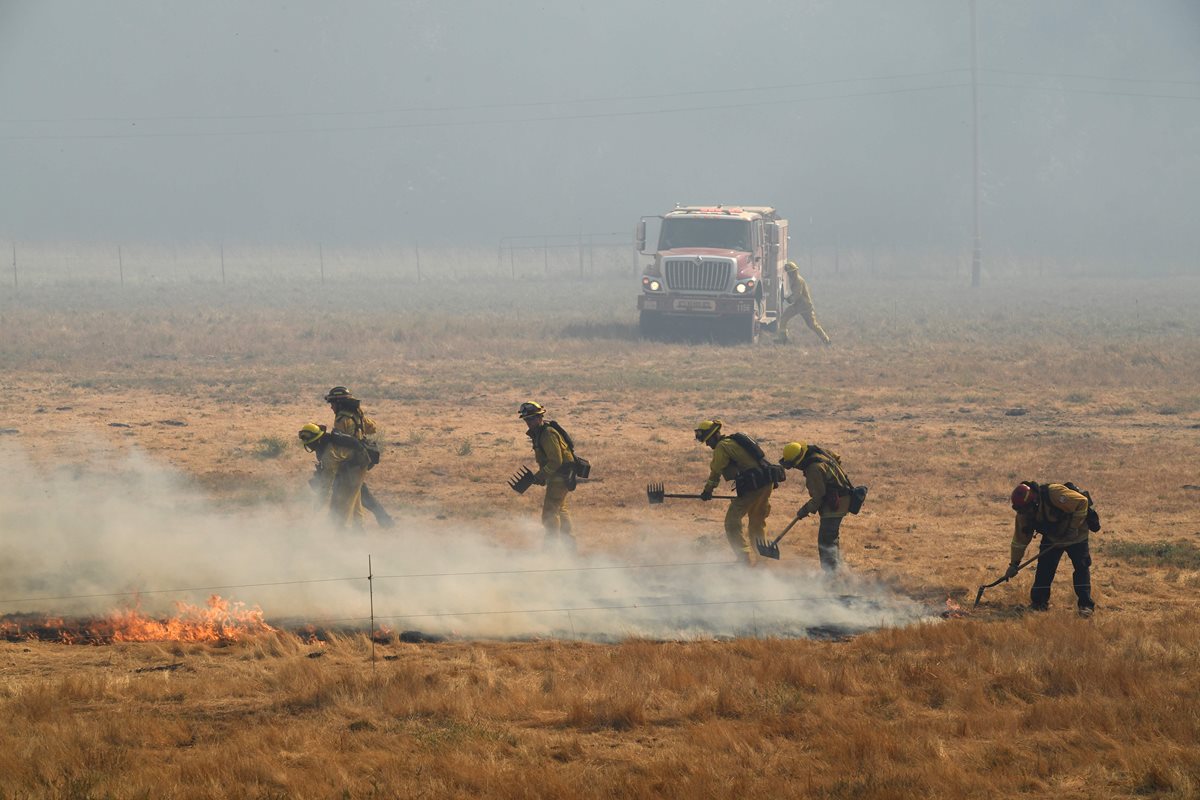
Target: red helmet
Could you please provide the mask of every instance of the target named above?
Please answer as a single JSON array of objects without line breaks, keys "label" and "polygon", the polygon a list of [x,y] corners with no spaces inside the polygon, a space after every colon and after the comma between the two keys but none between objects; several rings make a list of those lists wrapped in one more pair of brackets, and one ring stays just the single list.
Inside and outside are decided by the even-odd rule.
[{"label": "red helmet", "polygon": [[1037,492],[1035,488],[1026,482],[1022,482],[1015,487],[1011,495],[1011,500],[1012,508],[1019,511],[1028,509],[1037,503]]}]

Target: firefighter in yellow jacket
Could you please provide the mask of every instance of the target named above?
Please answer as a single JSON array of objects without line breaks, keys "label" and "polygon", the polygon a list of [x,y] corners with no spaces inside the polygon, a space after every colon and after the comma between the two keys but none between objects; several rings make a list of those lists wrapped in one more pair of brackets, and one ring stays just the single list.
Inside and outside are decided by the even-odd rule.
[{"label": "firefighter in yellow jacket", "polygon": [[322,504],[328,503],[332,521],[339,527],[352,526],[361,529],[365,515],[361,500],[361,489],[370,459],[362,443],[354,437],[338,432],[328,432],[323,425],[308,423],[299,430],[298,436],[305,449],[317,456],[317,470],[310,484],[319,494]]},{"label": "firefighter in yellow jacket", "polygon": [[785,301],[789,304],[782,314],[778,322],[778,342],[785,343],[789,341],[788,328],[790,321],[798,315],[803,318],[807,326],[817,334],[826,345],[831,345],[831,340],[816,319],[810,291],[806,282],[799,274],[798,266],[792,260],[785,263],[786,284]]},{"label": "firefighter in yellow jacket", "polygon": [[[731,502],[723,523],[727,539],[736,557],[744,564],[751,564],[751,539],[760,540],[765,537],[766,520],[770,512],[770,496],[775,485],[774,476],[769,471],[761,450],[753,439],[740,433],[721,435],[722,424],[721,420],[705,420],[694,431],[697,440],[713,449],[709,477],[700,496],[702,500],[709,501],[722,478],[735,482],[737,496]],[[743,518],[748,518],[749,539],[743,527]]]},{"label": "firefighter in yellow jacket", "polygon": [[[377,425],[373,419],[365,415],[361,408],[361,401],[354,397],[345,386],[337,386],[330,389],[323,398],[330,405],[335,415],[333,430],[352,436],[362,442],[367,449],[370,460],[367,470],[372,469],[379,461],[379,450],[374,438],[378,433]],[[391,528],[395,526],[394,520],[364,482],[361,489],[361,501],[364,508],[372,513],[381,528]]]},{"label": "firefighter in yellow jacket", "polygon": [[1060,483],[1039,484],[1028,480],[1016,486],[1011,495],[1012,507],[1016,514],[1014,534],[1010,548],[1010,564],[1005,577],[1014,577],[1034,534],[1042,534],[1037,565],[1031,595],[1031,609],[1048,610],[1051,585],[1063,553],[1067,554],[1074,568],[1073,583],[1080,615],[1090,617],[1095,607],[1090,592],[1090,572],[1089,529],[1099,530],[1099,517],[1089,511],[1089,497],[1081,492]]},{"label": "firefighter in yellow jacket", "polygon": [[826,572],[836,571],[840,565],[840,526],[850,507],[850,497],[853,486],[840,466],[840,457],[835,453],[816,446],[798,442],[791,442],[784,447],[780,465],[785,469],[798,469],[804,474],[806,486],[810,499],[798,508],[797,517],[802,519],[816,512],[820,518],[818,533],[818,553],[821,566]]},{"label": "firefighter in yellow jacket", "polygon": [[547,546],[560,545],[571,551],[577,547],[568,506],[568,495],[573,485],[574,455],[556,423],[545,419],[546,409],[538,402],[524,402],[519,409],[519,417],[525,421],[539,470],[534,476],[534,484],[546,486],[541,518],[545,530]]}]

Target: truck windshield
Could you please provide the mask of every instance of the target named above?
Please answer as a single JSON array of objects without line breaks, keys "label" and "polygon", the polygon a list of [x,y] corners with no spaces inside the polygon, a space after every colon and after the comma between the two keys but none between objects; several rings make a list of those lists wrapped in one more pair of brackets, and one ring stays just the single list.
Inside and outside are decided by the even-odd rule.
[{"label": "truck windshield", "polygon": [[750,230],[749,221],[740,219],[712,219],[667,218],[662,221],[658,246],[659,251],[688,247],[725,249],[743,251],[749,251]]}]

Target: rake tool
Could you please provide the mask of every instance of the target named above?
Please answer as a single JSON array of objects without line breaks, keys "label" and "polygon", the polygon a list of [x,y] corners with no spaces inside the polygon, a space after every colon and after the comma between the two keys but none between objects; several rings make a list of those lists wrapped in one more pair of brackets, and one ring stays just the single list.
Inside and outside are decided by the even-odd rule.
[{"label": "rake tool", "polygon": [[[667,494],[662,483],[652,483],[647,485],[647,495],[649,504],[662,504],[665,498],[680,499],[701,499],[701,494]],[[736,499],[736,495],[714,495],[712,499],[731,500]]]},{"label": "rake tool", "polygon": [[789,523],[779,535],[769,542],[760,539],[755,542],[757,550],[760,556],[778,560],[780,557],[780,551],[778,545],[779,541],[786,535],[797,522],[805,517],[801,515],[796,515]]},{"label": "rake tool", "polygon": [[514,476],[508,480],[508,484],[513,490],[519,494],[523,494],[530,486],[534,485],[535,479],[534,473],[526,466],[522,466]]},{"label": "rake tool", "polygon": [[[1006,575],[988,584],[979,586],[973,607],[974,608],[978,607],[984,592],[988,588],[994,587],[1015,577],[1015,573],[1012,577]],[[1059,543],[1040,551],[1025,561],[1018,565],[1016,572],[1019,572],[1032,563],[1040,559],[1045,553],[1063,546]]]}]

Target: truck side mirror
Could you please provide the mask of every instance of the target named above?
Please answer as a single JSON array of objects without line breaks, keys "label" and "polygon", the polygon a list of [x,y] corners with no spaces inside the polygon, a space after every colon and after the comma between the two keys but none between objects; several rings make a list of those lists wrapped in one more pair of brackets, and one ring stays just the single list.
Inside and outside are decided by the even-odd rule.
[{"label": "truck side mirror", "polygon": [[637,250],[641,253],[645,253],[646,233],[646,225],[645,220],[640,220],[637,225],[635,237]]}]

